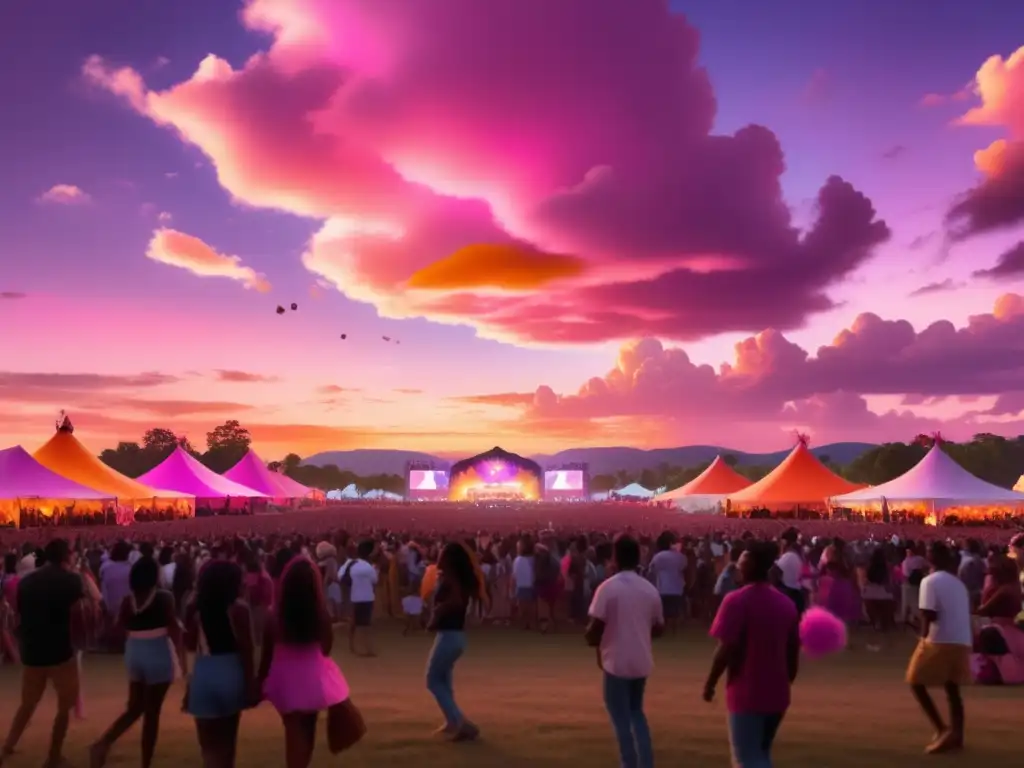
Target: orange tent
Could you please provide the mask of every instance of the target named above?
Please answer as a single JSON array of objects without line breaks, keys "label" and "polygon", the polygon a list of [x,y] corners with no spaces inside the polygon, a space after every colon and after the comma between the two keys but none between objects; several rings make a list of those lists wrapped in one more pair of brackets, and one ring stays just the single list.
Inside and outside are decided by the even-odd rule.
[{"label": "orange tent", "polygon": [[710,466],[694,479],[680,487],[655,497],[655,501],[667,501],[689,496],[725,496],[741,490],[751,485],[751,481],[738,473],[718,455]]},{"label": "orange tent", "polygon": [[138,482],[110,468],[94,455],[68,430],[60,429],[52,438],[34,453],[34,458],[50,470],[68,479],[95,490],[108,493],[122,503],[159,499],[187,499],[194,502],[194,497],[183,494],[155,489]]},{"label": "orange tent", "polygon": [[738,507],[821,505],[832,497],[858,490],[865,486],[845,480],[825,467],[809,450],[804,438],[798,444],[784,461],[774,470],[759,481],[729,496],[728,501],[733,508]]}]

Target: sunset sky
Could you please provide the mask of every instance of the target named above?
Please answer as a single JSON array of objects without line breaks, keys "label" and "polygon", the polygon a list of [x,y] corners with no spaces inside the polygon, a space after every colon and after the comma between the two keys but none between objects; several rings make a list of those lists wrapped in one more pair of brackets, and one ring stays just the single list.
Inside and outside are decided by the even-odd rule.
[{"label": "sunset sky", "polygon": [[1024,3],[975,4],[954,0],[772,0],[418,0],[6,0],[0,7],[0,445],[33,449],[50,436],[58,409],[67,408],[83,440],[97,451],[164,425],[202,445],[208,429],[230,417],[241,420],[266,458],[361,447],[406,448],[451,454],[501,446],[528,454],[584,445],[664,446],[709,443],[753,451],[789,448],[798,428],[815,442],[908,440],[923,430],[962,440],[979,431],[1024,434]]}]

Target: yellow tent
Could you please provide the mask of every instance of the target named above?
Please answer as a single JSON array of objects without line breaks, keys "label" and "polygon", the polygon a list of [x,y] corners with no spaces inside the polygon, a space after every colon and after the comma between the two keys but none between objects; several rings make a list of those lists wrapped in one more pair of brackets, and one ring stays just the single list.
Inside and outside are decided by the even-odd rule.
[{"label": "yellow tent", "polygon": [[33,454],[36,460],[52,471],[68,479],[92,489],[109,494],[123,504],[130,503],[137,506],[140,502],[151,502],[155,499],[168,500],[187,500],[194,503],[194,498],[184,494],[154,489],[136,481],[110,468],[83,446],[71,431],[60,429],[53,437]]}]

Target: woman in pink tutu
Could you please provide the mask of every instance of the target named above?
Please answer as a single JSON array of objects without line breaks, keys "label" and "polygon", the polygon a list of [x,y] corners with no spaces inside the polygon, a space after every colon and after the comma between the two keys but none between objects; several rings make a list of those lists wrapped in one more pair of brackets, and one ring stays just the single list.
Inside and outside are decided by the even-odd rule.
[{"label": "woman in pink tutu", "polygon": [[312,760],[319,712],[345,704],[349,698],[349,687],[339,668],[330,657],[333,644],[332,623],[323,591],[321,575],[316,565],[307,558],[297,557],[286,566],[279,580],[273,618],[266,624],[259,677],[264,696],[278,711],[285,726],[286,768],[307,768]]}]

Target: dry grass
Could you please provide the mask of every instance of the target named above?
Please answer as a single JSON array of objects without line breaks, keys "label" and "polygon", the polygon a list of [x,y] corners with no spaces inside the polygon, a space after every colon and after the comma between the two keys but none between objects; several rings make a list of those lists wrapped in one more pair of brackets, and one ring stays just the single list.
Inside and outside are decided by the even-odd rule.
[{"label": "dry grass", "polygon": [[[521,766],[617,766],[611,730],[601,702],[600,679],[593,655],[576,635],[541,636],[510,630],[475,630],[468,655],[457,668],[456,683],[460,705],[482,727],[482,741],[466,745],[441,744],[429,735],[441,718],[422,681],[430,637],[401,637],[394,625],[379,627],[380,658],[356,660],[341,651],[337,655],[370,727],[364,742],[336,761],[320,748],[313,765],[360,766],[406,765],[421,768],[494,768]],[[777,763],[789,767],[859,768],[895,765],[907,768],[970,758],[992,768],[1019,766],[1020,694],[1014,689],[976,688],[967,692],[970,751],[960,758],[927,758],[920,751],[931,734],[901,680],[911,641],[903,637],[894,649],[880,654],[852,650],[833,660],[807,664],[796,688],[794,705],[779,737]],[[648,688],[647,708],[660,765],[719,766],[728,765],[723,704],[704,705],[699,696],[711,647],[696,628],[683,636],[659,641],[656,673]],[[67,754],[74,765],[85,765],[85,748],[119,711],[125,688],[119,658],[89,657],[86,663],[87,721],[73,725]],[[243,717],[240,766],[278,768],[283,765],[281,726],[274,712],[266,704]],[[162,725],[157,766],[197,766],[199,759],[191,720],[178,711],[181,689],[172,690]],[[31,726],[13,766],[40,766],[52,710],[49,699]],[[0,712],[9,719],[17,700],[17,671],[7,666],[0,671]],[[110,765],[137,766],[138,733],[135,729],[115,748]]]}]

